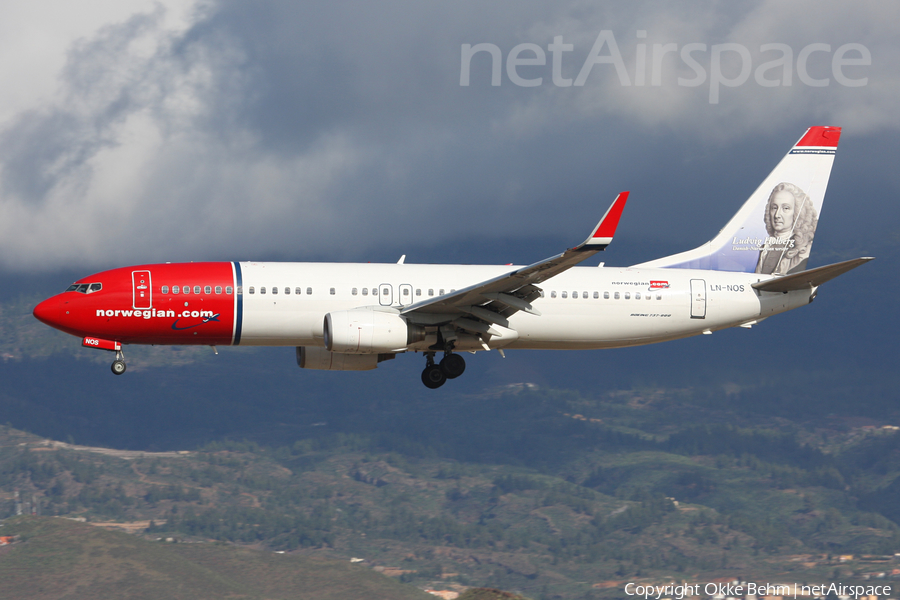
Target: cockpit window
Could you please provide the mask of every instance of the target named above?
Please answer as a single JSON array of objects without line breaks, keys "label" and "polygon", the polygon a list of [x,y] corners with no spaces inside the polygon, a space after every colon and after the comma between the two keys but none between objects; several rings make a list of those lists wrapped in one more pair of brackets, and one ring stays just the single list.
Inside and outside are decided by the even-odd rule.
[{"label": "cockpit window", "polygon": [[73,283],[64,291],[69,292],[77,292],[87,294],[99,291],[102,289],[102,283]]}]

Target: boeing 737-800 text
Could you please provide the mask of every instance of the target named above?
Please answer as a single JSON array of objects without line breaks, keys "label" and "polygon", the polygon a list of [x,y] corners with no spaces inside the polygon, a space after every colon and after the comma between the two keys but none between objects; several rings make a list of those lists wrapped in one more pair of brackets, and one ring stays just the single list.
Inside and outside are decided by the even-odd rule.
[{"label": "boeing 737-800 text", "polygon": [[731,327],[749,327],[773,315],[810,303],[823,283],[871,259],[863,258],[811,269],[806,268],[840,134],[840,127],[811,127],[713,240],[693,250],[629,267],[575,267],[610,244],[629,194],[621,192],[585,242],[560,254],[528,266],[448,265],[376,264],[221,262],[148,264],[105,271],[76,281],[64,292],[39,303],[33,315],[46,324],[81,338],[84,346],[116,352],[111,371],[121,375],[126,369],[122,349],[126,344],[294,346],[301,368],[331,370],[369,370],[400,353],[422,352],[427,362],[421,380],[432,389],[462,374],[466,364],[459,352],[513,349],[594,349],[633,346],[678,339]]}]

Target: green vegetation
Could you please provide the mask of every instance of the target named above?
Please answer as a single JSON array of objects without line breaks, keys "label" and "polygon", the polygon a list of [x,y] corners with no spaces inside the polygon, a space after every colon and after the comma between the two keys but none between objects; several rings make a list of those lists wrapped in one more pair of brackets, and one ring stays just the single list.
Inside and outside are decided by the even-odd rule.
[{"label": "green vegetation", "polygon": [[487,588],[472,588],[461,594],[457,600],[529,600],[523,596],[499,590]]},{"label": "green vegetation", "polygon": [[119,598],[189,600],[218,599],[259,600],[278,598],[303,598],[309,600],[345,600],[349,598],[370,598],[378,600],[425,600],[429,595],[346,561],[338,561],[315,557],[281,555],[218,544],[174,544],[163,541],[149,541],[136,536],[109,531],[70,521],[43,517],[19,517],[6,522],[0,530],[5,535],[18,535],[22,541],[5,549],[0,558],[1,595],[5,598],[110,600]]},{"label": "green vegetation", "polygon": [[[828,555],[891,555],[900,549],[900,527],[894,522],[900,434],[875,427],[810,431],[792,423],[767,422],[678,424],[664,413],[691,409],[685,391],[635,390],[588,399],[568,391],[512,391],[490,399],[462,400],[468,426],[459,425],[459,435],[424,436],[412,422],[422,416],[398,411],[389,415],[398,422],[384,432],[354,432],[353,418],[344,421],[345,434],[320,429],[289,445],[265,445],[252,441],[216,441],[188,454],[148,454],[129,459],[43,444],[36,438],[8,428],[0,431],[0,489],[7,492],[0,513],[12,514],[11,489],[38,496],[43,515],[83,516],[91,520],[150,521],[144,535],[192,541],[218,541],[304,554],[362,559],[404,582],[425,587],[450,583],[517,590],[533,598],[592,598],[613,592],[590,586],[604,581],[643,578],[679,578],[704,572],[709,578],[737,570],[762,576],[801,570],[804,577],[830,577],[837,565]],[[861,563],[839,565],[850,572],[867,568]],[[794,556],[806,556],[803,568]]]},{"label": "green vegetation", "polygon": [[[15,513],[14,490],[46,516],[80,517],[92,522],[132,522],[145,540],[172,538],[184,543],[152,546],[179,553],[184,548],[258,548],[280,558],[362,558],[359,570],[391,584],[461,590],[474,586],[514,591],[534,600],[616,597],[621,580],[665,581],[730,576],[808,580],[844,580],[895,565],[892,555],[900,549],[900,441],[896,373],[786,370],[760,374],[712,372],[684,383],[658,375],[666,384],[607,382],[583,392],[519,385],[488,389],[461,380],[457,394],[409,389],[397,394],[397,373],[344,374],[293,372],[282,350],[244,354],[234,348],[214,358],[210,349],[129,348],[129,375],[113,379],[104,366],[85,365],[80,359],[108,363],[108,354],[77,348],[78,340],[36,324],[25,300],[0,306],[1,381],[0,426],[0,520]],[[51,564],[79,566],[87,547],[64,535]],[[130,450],[191,450],[116,456],[47,442],[43,438]],[[209,580],[209,589],[237,596],[250,593],[227,577],[238,568],[232,564]],[[139,561],[164,574],[171,564],[143,554]],[[24,549],[27,545],[0,553],[0,568]],[[134,572],[139,590],[145,569],[136,563],[122,572]],[[276,367],[253,357],[278,356]],[[385,369],[407,369],[397,360]],[[31,521],[9,521],[1,530]],[[168,364],[163,377],[153,364]],[[152,574],[153,582],[175,576]],[[214,576],[197,570],[196,580]]]}]

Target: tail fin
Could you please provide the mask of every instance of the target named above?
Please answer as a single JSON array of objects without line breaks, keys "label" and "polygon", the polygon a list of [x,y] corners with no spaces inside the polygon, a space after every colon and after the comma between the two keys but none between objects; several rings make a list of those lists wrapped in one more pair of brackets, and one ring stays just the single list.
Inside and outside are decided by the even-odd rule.
[{"label": "tail fin", "polygon": [[802,271],[806,267],[841,131],[838,127],[812,126],[780,162],[714,239],[695,249],[637,265],[641,267],[676,268],[783,274]]}]

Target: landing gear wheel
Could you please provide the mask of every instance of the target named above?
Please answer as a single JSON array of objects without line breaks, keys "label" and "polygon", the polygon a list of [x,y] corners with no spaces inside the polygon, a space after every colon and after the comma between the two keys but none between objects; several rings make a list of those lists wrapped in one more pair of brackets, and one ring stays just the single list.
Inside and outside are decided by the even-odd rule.
[{"label": "landing gear wheel", "polygon": [[446,354],[440,362],[440,368],[449,380],[459,377],[465,371],[466,365],[464,358],[458,354]]},{"label": "landing gear wheel", "polygon": [[119,375],[123,374],[126,370],[126,365],[124,361],[120,360],[115,360],[111,366],[111,370],[115,375]]},{"label": "landing gear wheel", "polygon": [[424,385],[430,389],[436,389],[442,386],[446,381],[447,377],[439,365],[430,364],[422,371],[422,381]]}]

